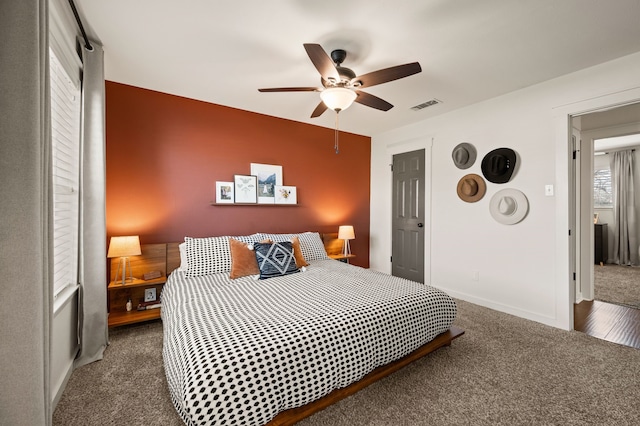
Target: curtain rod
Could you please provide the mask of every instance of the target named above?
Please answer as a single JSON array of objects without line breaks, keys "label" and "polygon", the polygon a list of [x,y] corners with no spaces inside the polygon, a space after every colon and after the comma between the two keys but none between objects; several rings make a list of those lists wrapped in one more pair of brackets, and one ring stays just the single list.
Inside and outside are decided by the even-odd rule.
[{"label": "curtain rod", "polygon": [[[605,154],[609,154],[615,152],[629,150],[625,148],[620,148],[620,149],[608,151],[606,152],[603,153]],[[635,149],[631,149],[631,152],[635,152]]]},{"label": "curtain rod", "polygon": [[85,43],[85,47],[89,50],[93,50],[93,47],[90,42],[86,34],[81,20],[73,0],[69,0],[69,3],[74,14],[75,18],[83,37]]}]

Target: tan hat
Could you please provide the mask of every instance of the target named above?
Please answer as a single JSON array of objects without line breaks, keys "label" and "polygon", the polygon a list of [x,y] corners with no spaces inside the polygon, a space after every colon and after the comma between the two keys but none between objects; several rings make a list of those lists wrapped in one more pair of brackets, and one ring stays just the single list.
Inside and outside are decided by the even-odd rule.
[{"label": "tan hat", "polygon": [[498,222],[507,225],[515,224],[523,220],[527,215],[529,207],[527,198],[521,191],[514,189],[504,189],[494,194],[490,202],[490,212],[493,218]]},{"label": "tan hat", "polygon": [[479,201],[485,195],[486,189],[486,184],[483,178],[476,174],[467,174],[460,179],[457,186],[457,193],[460,199],[470,203]]}]

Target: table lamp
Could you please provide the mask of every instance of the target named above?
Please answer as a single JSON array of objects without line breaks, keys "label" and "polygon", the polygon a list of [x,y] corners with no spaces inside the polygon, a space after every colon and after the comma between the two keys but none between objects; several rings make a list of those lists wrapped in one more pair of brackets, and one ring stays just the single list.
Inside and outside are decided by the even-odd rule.
[{"label": "table lamp", "polygon": [[349,225],[344,226],[339,226],[338,239],[344,240],[344,244],[343,255],[346,256],[351,254],[349,240],[355,239],[355,235],[353,226]]},{"label": "table lamp", "polygon": [[119,262],[114,282],[118,282],[118,275],[122,270],[122,286],[128,281],[133,281],[133,276],[132,278],[129,256],[141,255],[141,250],[139,236],[120,236],[118,237],[111,237],[107,257],[110,258],[120,257],[120,262]]}]

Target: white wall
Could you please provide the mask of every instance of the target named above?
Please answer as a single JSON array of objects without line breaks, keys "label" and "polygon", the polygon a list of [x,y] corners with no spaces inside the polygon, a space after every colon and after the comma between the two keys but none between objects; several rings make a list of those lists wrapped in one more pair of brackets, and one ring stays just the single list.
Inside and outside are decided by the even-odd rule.
[{"label": "white wall", "polygon": [[[594,207],[593,211],[599,215],[598,222],[601,223],[607,224],[607,236],[606,234],[608,260],[613,253],[613,240],[614,218],[613,208],[598,208]],[[610,158],[610,154],[604,154],[602,155],[594,156],[593,163],[594,164],[593,171],[603,168],[609,168]],[[591,143],[591,140],[587,141]]]},{"label": "white wall", "polygon": [[68,381],[73,371],[74,361],[79,349],[77,328],[78,326],[78,292],[76,287],[65,291],[60,295],[54,304],[54,313],[51,328],[51,350],[50,354],[51,364],[51,392],[54,409],[60,399]]},{"label": "white wall", "polygon": [[[568,115],[608,105],[640,98],[640,52],[591,68],[379,135],[372,137],[371,206],[371,268],[389,273],[391,238],[391,176],[388,165],[393,153],[413,150],[420,145],[427,147],[427,160],[431,165],[430,186],[431,200],[427,209],[432,215],[427,240],[425,281],[446,291],[454,297],[565,329],[572,328],[572,291],[569,286],[568,225],[569,206],[568,143],[570,131]],[[511,182],[501,185],[487,182],[487,193],[483,199],[473,204],[462,202],[455,193],[458,180],[467,173],[481,174],[480,166],[483,155],[498,147],[508,147],[517,151],[519,163]],[[529,214],[520,224],[509,226],[499,224],[491,217],[488,206],[492,195],[502,188],[520,189],[529,199]],[[478,160],[469,170],[458,170],[451,160],[451,150],[460,142],[471,142],[478,150]],[[544,196],[544,186],[554,184],[555,197]],[[479,271],[479,281],[473,281],[473,271]]]}]

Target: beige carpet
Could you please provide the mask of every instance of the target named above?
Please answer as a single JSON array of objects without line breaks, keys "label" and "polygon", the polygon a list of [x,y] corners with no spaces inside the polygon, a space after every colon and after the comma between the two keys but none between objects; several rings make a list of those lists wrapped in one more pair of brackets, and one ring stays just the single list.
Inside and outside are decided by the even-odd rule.
[{"label": "beige carpet", "polygon": [[604,266],[594,265],[594,291],[595,299],[598,300],[636,308],[640,310],[640,267],[623,266],[610,264],[605,264]]},{"label": "beige carpet", "polygon": [[[441,349],[350,397],[301,422],[300,426],[353,425],[623,425],[640,424],[640,351],[593,338],[578,332],[567,332],[459,301],[459,315],[455,324],[466,330],[466,334],[454,341],[451,347]],[[157,322],[111,331],[111,345],[106,351],[104,360],[82,367],[74,372],[54,415],[54,425],[182,425],[171,404],[162,367],[162,323]]]}]

